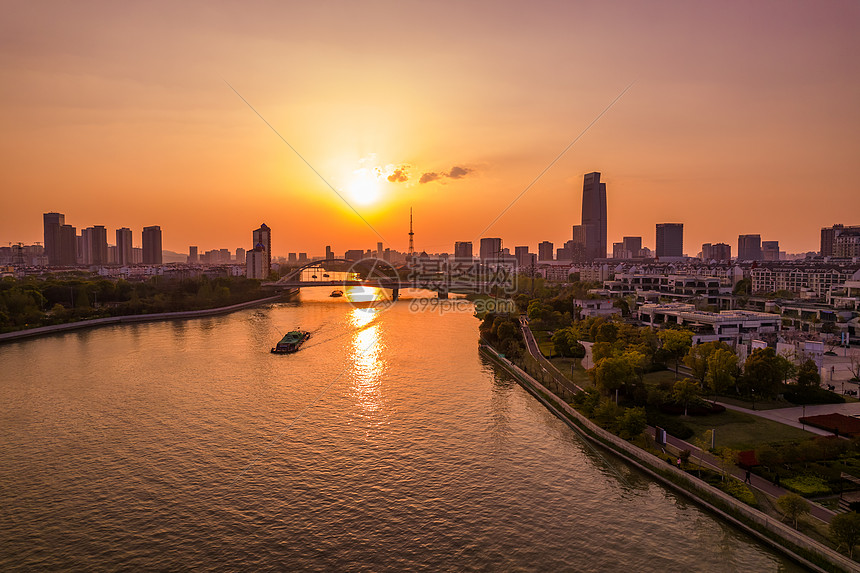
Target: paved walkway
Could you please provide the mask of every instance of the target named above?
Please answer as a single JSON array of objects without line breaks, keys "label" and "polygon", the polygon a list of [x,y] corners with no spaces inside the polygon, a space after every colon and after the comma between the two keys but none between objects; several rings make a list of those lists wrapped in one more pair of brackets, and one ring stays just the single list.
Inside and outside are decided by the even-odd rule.
[{"label": "paved walkway", "polygon": [[[802,407],[781,408],[764,410],[754,410],[718,401],[716,403],[721,405],[728,409],[767,419],[823,436],[835,435],[831,432],[803,424],[798,419],[804,415]],[[814,406],[806,406],[805,416],[836,412],[833,408],[837,406],[856,406],[855,413],[860,414],[860,403],[855,403],[851,404],[838,404]],[[817,413],[813,410],[817,408],[821,408]],[[839,412],[848,415],[852,415],[845,412]]]},{"label": "paved walkway", "polygon": [[[676,451],[687,450],[691,451],[691,459],[698,462],[700,458],[703,466],[722,472],[718,458],[707,452],[702,452],[695,445],[667,434],[667,445],[672,446]],[[556,379],[563,376],[552,363],[544,358],[528,325],[526,317],[521,317],[520,323],[528,351],[538,362],[545,371]],[[779,487],[759,476],[751,474],[749,486],[773,498],[778,498],[788,493],[786,489]],[[828,523],[836,513],[810,500],[810,515],[823,522]],[[769,418],[781,423],[788,423],[781,419],[771,418],[761,414],[783,412],[787,410],[798,410],[802,408],[792,408],[776,410],[755,411],[725,404],[727,408]],[[806,406],[806,415],[813,415],[809,412],[814,408],[831,408],[835,406],[855,406],[860,413],[860,402],[851,404],[844,404],[813,406]],[[735,478],[743,482],[747,471],[735,465],[729,473]],[[825,435],[832,435],[828,432],[807,426],[806,430]],[[653,437],[656,430],[649,425],[648,430]],[[801,427],[800,423],[795,420],[796,427]],[[570,381],[566,382],[582,390]]]}]

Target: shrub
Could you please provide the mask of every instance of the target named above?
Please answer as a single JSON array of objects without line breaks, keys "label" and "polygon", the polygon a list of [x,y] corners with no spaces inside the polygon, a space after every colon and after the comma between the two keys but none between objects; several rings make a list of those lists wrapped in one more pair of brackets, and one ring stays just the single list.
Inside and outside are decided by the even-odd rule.
[{"label": "shrub", "polygon": [[807,475],[802,475],[782,480],[781,485],[789,490],[806,497],[820,495],[825,495],[832,492],[826,481],[820,477]]},{"label": "shrub", "polygon": [[717,484],[720,489],[746,504],[754,507],[757,506],[757,501],[752,491],[743,483],[735,479],[729,479],[725,481]]}]

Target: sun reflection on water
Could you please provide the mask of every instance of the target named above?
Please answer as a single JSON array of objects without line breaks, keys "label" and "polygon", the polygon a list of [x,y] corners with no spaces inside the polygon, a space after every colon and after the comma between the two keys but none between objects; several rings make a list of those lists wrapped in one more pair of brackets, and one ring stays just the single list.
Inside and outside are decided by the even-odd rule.
[{"label": "sun reflection on water", "polygon": [[380,323],[370,324],[380,313],[379,309],[365,308],[353,308],[350,317],[350,322],[352,327],[357,329],[351,340],[351,350],[350,354],[353,365],[353,383],[350,391],[358,405],[367,413],[373,413],[380,409],[382,400],[380,379],[385,366],[382,356],[383,345],[380,339]]}]

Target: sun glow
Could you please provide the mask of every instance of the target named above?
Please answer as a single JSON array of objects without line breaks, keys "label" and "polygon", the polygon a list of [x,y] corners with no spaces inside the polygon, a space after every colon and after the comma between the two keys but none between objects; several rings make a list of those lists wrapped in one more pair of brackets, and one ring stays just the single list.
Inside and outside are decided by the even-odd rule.
[{"label": "sun glow", "polygon": [[347,191],[349,199],[357,204],[366,206],[377,202],[381,197],[381,189],[378,178],[374,172],[366,168],[362,168],[354,171],[353,176],[347,186]]}]

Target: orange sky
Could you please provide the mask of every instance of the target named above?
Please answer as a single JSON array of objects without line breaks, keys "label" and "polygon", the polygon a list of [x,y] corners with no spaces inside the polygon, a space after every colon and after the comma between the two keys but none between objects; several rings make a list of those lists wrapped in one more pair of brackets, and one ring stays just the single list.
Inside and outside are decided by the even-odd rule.
[{"label": "orange sky", "polygon": [[[415,207],[416,249],[451,251],[456,240],[473,240],[629,83],[635,85],[484,236],[502,236],[507,247],[550,240],[561,246],[580,217],[582,174],[600,170],[607,185],[609,242],[637,234],[653,249],[655,222],[685,222],[685,252],[695,256],[703,242],[728,242],[736,250],[738,233],[758,233],[790,252],[817,250],[819,227],[835,223],[860,224],[860,3],[850,0],[819,2],[448,2],[255,2],[143,3],[133,7],[117,2],[19,3],[6,7],[0,25],[0,139],[2,206],[0,213],[0,243],[42,241],[41,213],[59,210],[74,226],[132,227],[137,245],[143,225],[161,224],[166,250],[250,247],[250,231],[264,221],[272,228],[274,253],[372,248],[380,238],[225,85],[226,79],[377,229],[391,249],[406,250],[409,206]],[[403,165],[407,181],[388,182],[387,175]],[[424,173],[453,174],[422,184]],[[356,201],[375,192],[378,200],[366,206]]]}]

